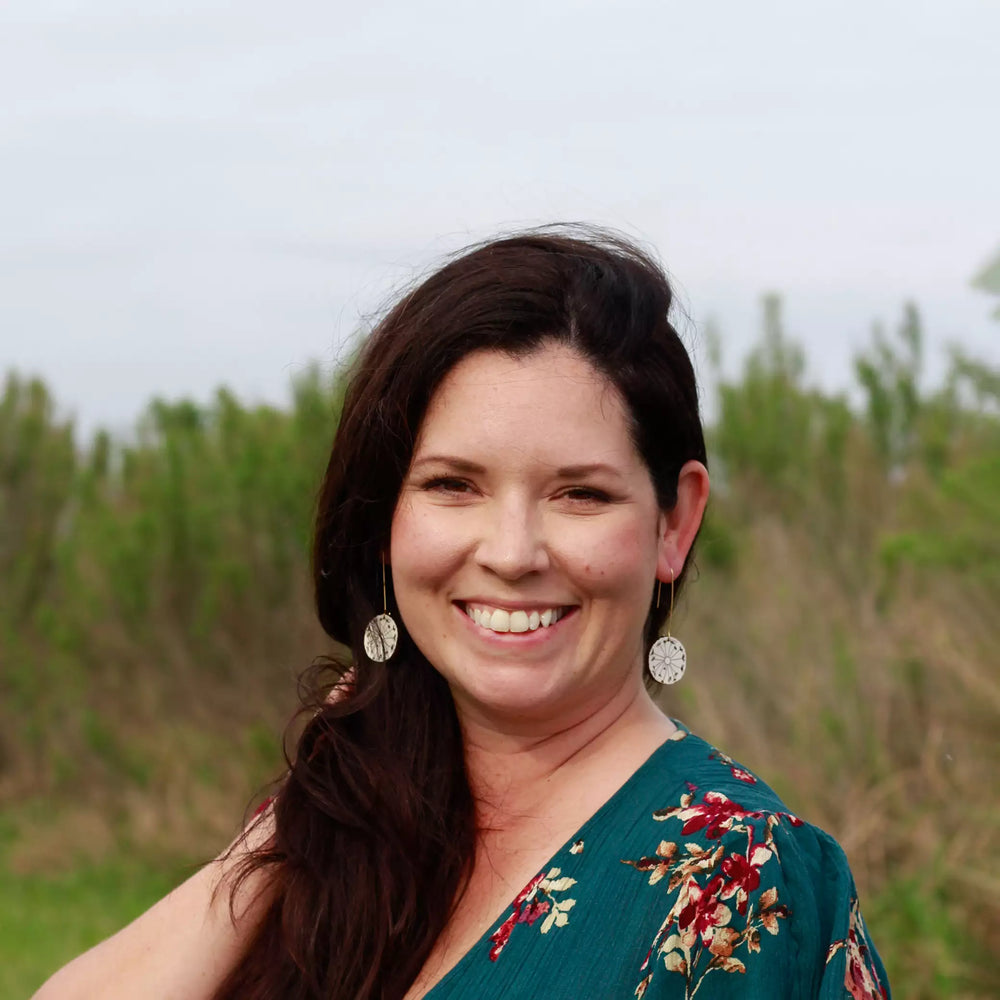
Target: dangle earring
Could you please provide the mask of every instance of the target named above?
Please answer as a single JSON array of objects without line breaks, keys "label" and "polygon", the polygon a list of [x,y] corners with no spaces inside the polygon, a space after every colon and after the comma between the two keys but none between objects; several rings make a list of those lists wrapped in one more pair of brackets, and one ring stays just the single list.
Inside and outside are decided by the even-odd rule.
[{"label": "dangle earring", "polygon": [[384,662],[391,658],[396,649],[398,638],[398,626],[388,611],[387,606],[386,577],[385,565],[383,561],[382,568],[383,612],[372,619],[366,627],[363,639],[364,650],[369,659],[375,662]]},{"label": "dangle earring", "polygon": [[[674,603],[674,573],[671,569],[671,600],[667,623],[667,634],[656,639],[649,652],[648,665],[650,673],[655,680],[662,684],[674,684],[682,678],[686,668],[686,652],[682,643],[670,634],[670,620],[672,616]],[[656,606],[659,609],[661,584],[658,580]]]}]

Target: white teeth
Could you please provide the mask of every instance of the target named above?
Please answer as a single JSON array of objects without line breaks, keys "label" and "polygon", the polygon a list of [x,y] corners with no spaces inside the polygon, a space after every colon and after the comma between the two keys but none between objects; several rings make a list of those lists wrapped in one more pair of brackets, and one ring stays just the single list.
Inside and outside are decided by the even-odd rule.
[{"label": "white teeth", "polygon": [[534,631],[541,627],[548,627],[556,623],[563,616],[559,608],[549,608],[542,611],[533,610],[529,612],[522,610],[509,611],[503,608],[479,607],[465,606],[466,613],[478,625],[499,633],[524,633]]},{"label": "white teeth", "polygon": [[506,632],[510,631],[510,615],[506,610],[500,609],[495,609],[492,613],[488,627],[495,632]]},{"label": "white teeth", "polygon": [[511,613],[510,612],[509,627],[510,632],[522,633],[528,631],[529,627],[529,616],[524,610],[517,610]]}]

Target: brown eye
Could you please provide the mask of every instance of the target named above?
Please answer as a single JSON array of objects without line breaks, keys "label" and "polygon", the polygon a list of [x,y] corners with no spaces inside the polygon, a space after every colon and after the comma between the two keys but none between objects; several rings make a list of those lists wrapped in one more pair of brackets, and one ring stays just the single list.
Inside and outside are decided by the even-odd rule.
[{"label": "brown eye", "polygon": [[464,480],[446,477],[437,477],[424,483],[422,487],[425,491],[434,492],[457,493],[464,493],[471,490],[471,485]]},{"label": "brown eye", "polygon": [[563,496],[571,500],[583,502],[602,503],[610,502],[610,497],[602,491],[591,488],[575,487],[565,491]]}]

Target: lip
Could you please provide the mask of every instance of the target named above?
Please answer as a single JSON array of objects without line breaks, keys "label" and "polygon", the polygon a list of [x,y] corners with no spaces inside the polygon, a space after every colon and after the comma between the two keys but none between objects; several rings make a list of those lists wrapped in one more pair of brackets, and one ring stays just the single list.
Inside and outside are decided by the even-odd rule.
[{"label": "lip", "polygon": [[560,602],[544,602],[534,601],[530,602],[501,600],[494,598],[476,596],[453,601],[452,603],[464,613],[465,606],[474,605],[481,605],[510,611],[521,610],[527,612],[536,611],[540,612],[549,609],[559,609],[567,612],[577,606]]},{"label": "lip", "polygon": [[[523,648],[549,642],[562,633],[566,623],[575,621],[576,613],[579,609],[579,605],[540,604],[536,602],[513,602],[495,603],[485,600],[471,599],[467,601],[452,601],[454,611],[463,621],[473,636],[484,642],[502,645],[516,645]],[[483,604],[504,609],[529,611],[558,607],[564,609],[562,617],[552,625],[525,632],[496,632],[475,623],[464,610],[466,604]]]}]

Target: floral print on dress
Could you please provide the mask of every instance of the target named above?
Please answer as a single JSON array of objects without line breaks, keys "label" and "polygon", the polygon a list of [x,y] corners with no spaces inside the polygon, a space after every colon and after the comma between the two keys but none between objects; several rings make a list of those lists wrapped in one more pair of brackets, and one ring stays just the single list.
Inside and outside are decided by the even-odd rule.
[{"label": "floral print on dress", "polygon": [[544,916],[540,928],[541,933],[546,934],[554,927],[562,927],[567,924],[570,911],[576,903],[575,899],[558,899],[557,894],[564,892],[576,884],[576,879],[562,875],[560,867],[553,867],[547,872],[536,875],[513,901],[511,913],[490,937],[491,946],[489,954],[491,961],[496,961],[507,944],[515,927],[520,924],[533,925]]},{"label": "floral print on dress", "polygon": [[730,756],[717,749],[713,749],[712,753],[709,755],[710,759],[716,759],[721,761],[729,767],[731,773],[734,778],[748,784],[756,784],[758,780],[754,774],[735,762]]},{"label": "floral print on dress", "polygon": [[[799,827],[803,822],[789,813],[748,810],[719,791],[709,791],[697,799],[698,788],[690,784],[677,806],[654,811],[653,819],[662,822],[672,821],[681,823],[677,840],[662,839],[652,856],[622,862],[648,875],[649,886],[665,881],[667,894],[677,893],[639,971],[646,974],[636,987],[634,995],[642,999],[659,968],[684,977],[686,1000],[692,1000],[712,973],[746,973],[746,963],[760,952],[761,932],[776,936],[790,912],[773,885],[761,890],[763,869],[779,857],[773,831],[782,821]],[[720,841],[714,846],[679,840],[699,832],[709,841]],[[745,849],[731,849],[732,834],[745,834]]]},{"label": "floral print on dress", "polygon": [[[642,768],[598,814],[523,888],[481,950],[446,981],[440,1000],[479,995],[564,997],[631,994],[642,1000],[658,996],[706,1000],[717,986],[750,997],[773,997],[779,975],[814,984],[816,958],[827,955],[822,997],[834,1000],[887,1000],[889,993],[882,966],[862,921],[846,861],[816,830],[795,835],[785,857],[790,828],[806,825],[785,810],[767,786],[731,758],[680,728],[667,742],[691,741],[674,752],[664,745],[655,763],[666,753],[695,780],[671,792],[664,787],[661,770]],[[789,888],[803,872],[803,858],[812,856],[830,880],[826,914],[836,927],[850,924],[842,941],[816,940],[815,928],[806,920],[792,933],[797,900]],[[596,954],[591,942],[603,941],[608,928],[606,885],[616,899],[632,897],[636,903],[613,916],[616,940],[632,945],[619,954]],[[715,774],[701,780],[707,757]],[[513,937],[517,939],[504,961],[498,961]],[[674,803],[661,809],[665,792]]]},{"label": "floral print on dress", "polygon": [[831,944],[827,952],[826,963],[830,962],[839,951],[846,949],[845,989],[853,1000],[884,1000],[888,995],[886,988],[880,981],[878,973],[872,961],[870,950],[867,944],[868,937],[861,914],[858,899],[854,898],[851,902],[850,919],[848,937]]}]

